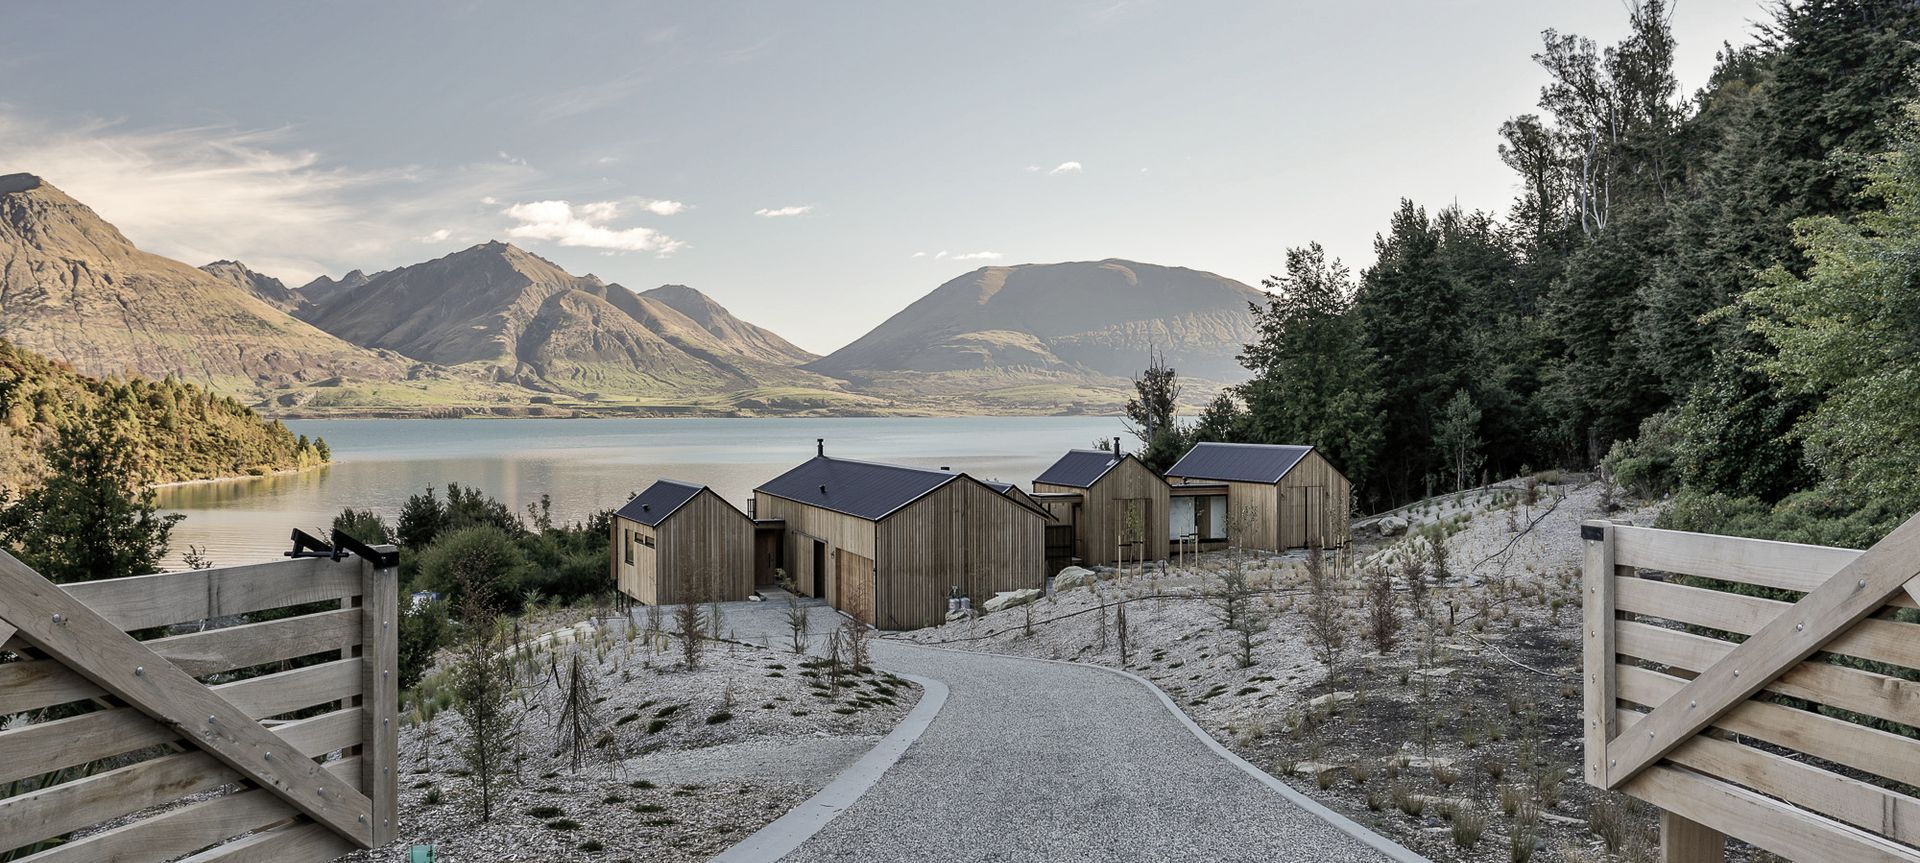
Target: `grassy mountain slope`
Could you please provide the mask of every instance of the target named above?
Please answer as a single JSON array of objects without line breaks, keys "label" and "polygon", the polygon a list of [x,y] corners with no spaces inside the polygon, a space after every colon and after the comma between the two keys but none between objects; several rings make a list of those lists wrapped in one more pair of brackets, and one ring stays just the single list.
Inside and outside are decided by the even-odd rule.
[{"label": "grassy mountain slope", "polygon": [[297,320],[228,281],[182,263],[142,251],[90,209],[30,174],[0,176],[0,335],[21,346],[67,362],[88,375],[176,376],[227,393],[263,394],[340,376],[363,380],[397,379],[405,374],[406,363],[349,344]]},{"label": "grassy mountain slope", "polygon": [[849,345],[813,363],[808,368],[861,381],[881,380],[898,373],[934,374],[994,370],[1036,372],[1083,379],[1126,378],[1145,366],[1150,349],[1165,353],[1184,376],[1229,382],[1245,376],[1234,357],[1253,334],[1248,304],[1264,300],[1264,294],[1235,281],[1201,271],[1110,259],[1099,261],[981,268],[945,283]]}]

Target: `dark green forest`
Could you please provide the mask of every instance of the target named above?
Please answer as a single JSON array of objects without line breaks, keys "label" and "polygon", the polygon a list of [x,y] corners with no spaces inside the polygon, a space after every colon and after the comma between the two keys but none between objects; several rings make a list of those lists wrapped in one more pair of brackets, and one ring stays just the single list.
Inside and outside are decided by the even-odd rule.
[{"label": "dark green forest", "polygon": [[1501,125],[1497,157],[1514,171],[1521,192],[1504,214],[1401,202],[1375,239],[1376,262],[1356,275],[1311,243],[1287,251],[1283,272],[1265,281],[1272,300],[1254,311],[1260,337],[1241,356],[1253,379],[1217,399],[1197,422],[1161,433],[1219,439],[1317,443],[1355,482],[1361,507],[1370,511],[1482,481],[1550,467],[1593,468],[1640,496],[1675,495],[1664,517],[1671,526],[1858,546],[1871,542],[1920,506],[1920,217],[1920,138],[1913,115],[1920,6],[1903,0],[1816,0],[1778,5],[1756,34],[1729,34],[1710,80],[1690,96],[1676,82],[1669,6],[1653,0],[1630,5],[1631,35],[1613,46],[1549,30],[1532,56],[1550,76],[1537,102]]}]

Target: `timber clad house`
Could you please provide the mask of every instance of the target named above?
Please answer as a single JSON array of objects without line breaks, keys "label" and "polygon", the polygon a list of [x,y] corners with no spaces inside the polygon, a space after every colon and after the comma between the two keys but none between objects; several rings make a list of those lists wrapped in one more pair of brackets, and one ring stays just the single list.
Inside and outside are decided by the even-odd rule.
[{"label": "timber clad house", "polygon": [[819,597],[858,620],[886,629],[912,629],[943,621],[951,590],[982,599],[1001,591],[1042,587],[1046,579],[1043,528],[1049,517],[1026,494],[1001,482],[990,484],[961,473],[828,457],[822,447],[817,456],[755,489],[754,516],[764,524],[778,519],[784,527],[784,559],[797,594]]},{"label": "timber clad house", "polygon": [[1106,450],[1070,450],[1033,481],[1034,498],[1052,514],[1055,523],[1048,525],[1048,572],[1056,572],[1077,560],[1082,565],[1114,565],[1122,561],[1161,560],[1169,557],[1168,519],[1170,494],[1167,482],[1134,456]]},{"label": "timber clad house", "polygon": [[631,499],[613,515],[611,571],[621,593],[645,604],[675,604],[691,599],[742,600],[776,584],[784,571],[794,594],[819,598],[861,622],[893,631],[942,623],[953,594],[983,601],[998,592],[1044,587],[1048,576],[1072,564],[1104,566],[1170,558],[1170,551],[1235,547],[1272,551],[1347,543],[1350,484],[1313,446],[1198,443],[1163,477],[1120,448],[1116,437],[1113,450],[1071,450],[1035,478],[1030,493],[1011,483],[979,479],[961,472],[828,457],[821,439],[814,457],[756,488],[746,513],[706,486],[663,479]]},{"label": "timber clad house", "polygon": [[619,591],[646,604],[670,604],[697,598],[725,601],[745,599],[754,592],[752,551],[756,524],[744,513],[706,486],[661,479],[630,500],[615,513],[612,522],[613,573]]},{"label": "timber clad house", "polygon": [[1317,545],[1323,547],[1343,546],[1349,539],[1350,482],[1312,446],[1217,443],[1198,443],[1166,473],[1172,497],[1169,531],[1176,537],[1195,536],[1203,548],[1227,545],[1273,551]]}]

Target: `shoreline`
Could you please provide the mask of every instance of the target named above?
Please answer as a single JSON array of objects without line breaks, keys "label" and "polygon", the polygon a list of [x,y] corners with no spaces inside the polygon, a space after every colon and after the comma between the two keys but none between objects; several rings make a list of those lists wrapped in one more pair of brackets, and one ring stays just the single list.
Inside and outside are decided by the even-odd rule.
[{"label": "shoreline", "polygon": [[252,473],[171,481],[151,484],[149,488],[158,489],[227,482],[239,480],[262,479],[280,476],[290,476],[331,467],[338,462],[330,461],[304,468],[291,468],[256,474]]},{"label": "shoreline", "polygon": [[255,406],[254,411],[263,418],[273,420],[377,419],[386,420],[485,420],[518,419],[567,420],[590,419],[752,419],[874,418],[881,419],[992,417],[1121,417],[1121,410],[1080,410],[1076,409],[992,412],[952,411],[828,411],[760,412],[680,410],[553,411],[506,412],[480,409],[469,411],[382,409],[352,410],[319,412],[272,411]]}]

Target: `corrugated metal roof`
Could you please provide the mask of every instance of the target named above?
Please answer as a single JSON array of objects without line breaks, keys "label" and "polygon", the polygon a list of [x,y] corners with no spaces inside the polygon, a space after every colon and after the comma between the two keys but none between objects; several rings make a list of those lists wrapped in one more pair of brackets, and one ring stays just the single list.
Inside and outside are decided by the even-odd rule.
[{"label": "corrugated metal roof", "polygon": [[1166,472],[1166,476],[1243,482],[1276,483],[1315,448],[1310,446],[1221,443],[1203,442],[1196,445]]},{"label": "corrugated metal roof", "polygon": [[706,486],[662,478],[631,499],[616,512],[619,517],[650,526],[656,526],[703,490]]},{"label": "corrugated metal roof", "polygon": [[1124,456],[1118,457],[1107,451],[1075,449],[1068,452],[1036,478],[1034,482],[1080,488],[1088,488],[1119,463]]},{"label": "corrugated metal roof", "polygon": [[757,487],[756,491],[870,520],[878,520],[899,508],[962,476],[952,472],[835,458],[820,455]]}]

